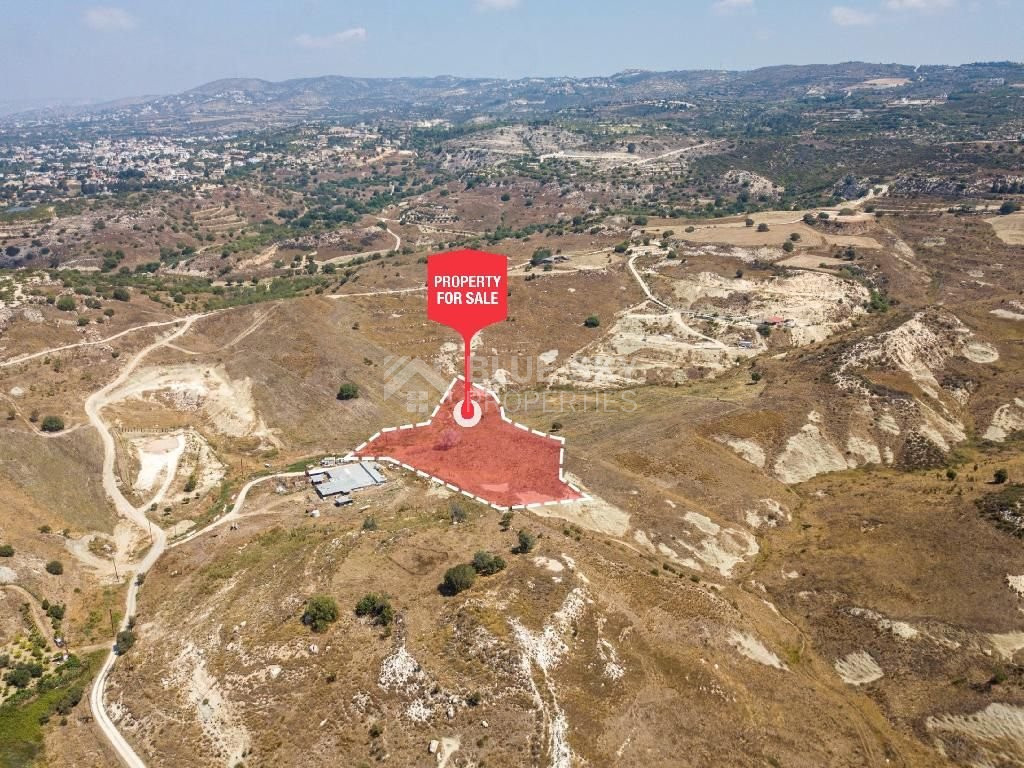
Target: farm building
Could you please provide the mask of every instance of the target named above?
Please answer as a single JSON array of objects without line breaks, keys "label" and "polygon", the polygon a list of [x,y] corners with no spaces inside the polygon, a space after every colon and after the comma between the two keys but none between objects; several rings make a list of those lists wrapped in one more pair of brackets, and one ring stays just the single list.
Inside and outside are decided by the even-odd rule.
[{"label": "farm building", "polygon": [[319,497],[326,498],[342,494],[347,494],[359,489],[385,483],[386,479],[378,465],[370,460],[361,462],[341,463],[329,468],[320,468],[307,471]]}]

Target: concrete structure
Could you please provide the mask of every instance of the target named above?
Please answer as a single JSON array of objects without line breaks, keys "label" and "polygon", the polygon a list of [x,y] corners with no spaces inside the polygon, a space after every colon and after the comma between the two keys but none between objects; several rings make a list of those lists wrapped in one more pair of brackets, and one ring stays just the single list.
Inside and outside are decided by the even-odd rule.
[{"label": "concrete structure", "polygon": [[343,463],[316,473],[308,472],[319,497],[326,498],[342,494],[346,495],[356,490],[384,483],[386,479],[378,465],[371,461],[360,461],[362,462]]}]

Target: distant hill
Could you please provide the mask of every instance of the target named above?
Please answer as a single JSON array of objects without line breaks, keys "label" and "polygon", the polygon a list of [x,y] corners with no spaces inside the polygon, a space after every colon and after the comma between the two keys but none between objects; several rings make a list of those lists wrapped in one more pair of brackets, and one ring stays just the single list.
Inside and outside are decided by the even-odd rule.
[{"label": "distant hill", "polygon": [[843,98],[852,89],[871,87],[910,97],[931,98],[988,84],[1024,83],[1024,65],[1006,62],[949,66],[920,66],[852,62],[832,65],[776,66],[747,71],[698,70],[658,72],[632,70],[608,76],[532,78],[512,80],[447,76],[412,78],[357,78],[333,75],[273,82],[250,77],[216,80],[179,94],[127,99],[102,104],[64,105],[2,117],[7,124],[40,121],[103,121],[105,127],[158,132],[198,132],[233,131],[312,120],[447,119],[457,123],[480,115],[501,118],[546,114],[568,109],[613,108],[666,99],[692,102],[755,101],[777,102],[807,98]]}]

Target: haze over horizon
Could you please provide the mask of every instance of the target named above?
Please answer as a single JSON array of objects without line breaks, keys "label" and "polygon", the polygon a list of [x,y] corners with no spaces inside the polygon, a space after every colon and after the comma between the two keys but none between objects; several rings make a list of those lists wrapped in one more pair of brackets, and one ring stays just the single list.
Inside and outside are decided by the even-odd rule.
[{"label": "haze over horizon", "polygon": [[664,0],[644,0],[629,5],[568,0],[555,8],[533,0],[438,0],[429,7],[401,0],[373,3],[361,0],[338,7],[320,0],[306,0],[296,8],[276,0],[248,3],[232,0],[182,13],[164,3],[148,0],[110,5],[61,0],[44,6],[8,7],[0,39],[6,50],[31,52],[8,59],[0,104],[104,100],[184,91],[215,80],[242,76],[274,81],[325,75],[384,77],[449,75],[476,77],[595,76],[626,70],[747,69],[784,64],[817,64],[850,61],[947,64],[1020,58],[1019,40],[1024,29],[1024,5],[1002,0],[847,0],[822,3],[799,0],[695,0],[684,5]]}]

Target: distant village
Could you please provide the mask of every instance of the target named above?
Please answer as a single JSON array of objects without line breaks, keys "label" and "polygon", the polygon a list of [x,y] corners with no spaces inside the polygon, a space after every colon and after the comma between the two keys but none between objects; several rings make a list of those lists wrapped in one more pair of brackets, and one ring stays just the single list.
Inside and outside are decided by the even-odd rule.
[{"label": "distant village", "polygon": [[289,143],[267,147],[252,139],[229,135],[174,138],[152,136],[79,140],[27,141],[0,145],[0,212],[83,196],[109,194],[128,185],[183,185],[221,180],[233,172],[242,172],[247,168],[270,164],[294,171],[310,171],[334,165],[357,166],[385,155],[413,154],[401,148],[400,142],[380,135],[375,129],[366,126],[344,127],[306,127]]}]

